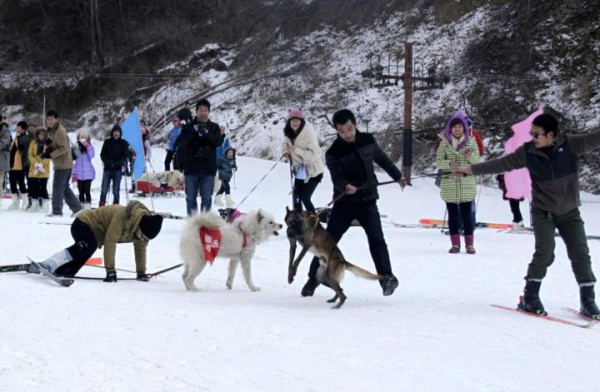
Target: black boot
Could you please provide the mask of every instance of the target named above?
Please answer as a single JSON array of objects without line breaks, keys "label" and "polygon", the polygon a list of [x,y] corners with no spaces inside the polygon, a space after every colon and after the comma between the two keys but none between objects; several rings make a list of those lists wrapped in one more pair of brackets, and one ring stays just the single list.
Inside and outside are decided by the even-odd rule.
[{"label": "black boot", "polygon": [[311,296],[313,296],[314,292],[319,285],[319,283],[316,278],[309,278],[305,285],[304,286],[301,291],[301,295],[304,297]]},{"label": "black boot", "polygon": [[522,299],[518,305],[518,309],[528,312],[540,315],[547,315],[547,314],[539,297],[539,292],[541,284],[541,281],[536,281],[528,280],[524,289],[524,295]]},{"label": "black boot", "polygon": [[394,291],[398,286],[398,281],[396,277],[392,275],[387,275],[384,279],[380,281],[380,285],[382,286],[383,291],[383,295],[386,296],[392,295]]},{"label": "black boot", "polygon": [[108,270],[107,273],[106,278],[102,280],[105,282],[117,282],[117,276],[116,271],[112,270]]},{"label": "black boot", "polygon": [[594,287],[593,285],[580,286],[580,295],[581,305],[580,312],[585,316],[593,319],[600,320],[600,310],[595,302],[595,298]]},{"label": "black boot", "polygon": [[142,273],[138,272],[135,280],[148,282],[150,279],[150,275],[145,273]]}]

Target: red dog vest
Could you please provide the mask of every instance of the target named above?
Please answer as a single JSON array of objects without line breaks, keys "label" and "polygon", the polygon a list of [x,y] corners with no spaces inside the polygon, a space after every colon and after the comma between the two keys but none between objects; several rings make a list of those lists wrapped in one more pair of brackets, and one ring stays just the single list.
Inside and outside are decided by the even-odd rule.
[{"label": "red dog vest", "polygon": [[[211,265],[213,264],[214,260],[218,255],[220,249],[221,241],[222,236],[220,230],[216,228],[211,228],[201,227],[199,231],[199,235],[204,251],[205,256],[205,260]],[[247,242],[247,238],[245,233],[242,233],[243,237],[242,242],[242,247],[246,248]]]},{"label": "red dog vest", "polygon": [[217,256],[220,248],[221,240],[221,233],[219,229],[213,228],[209,228],[201,227],[199,233],[200,239],[203,246],[205,255],[205,259],[208,263],[212,265],[216,256]]}]

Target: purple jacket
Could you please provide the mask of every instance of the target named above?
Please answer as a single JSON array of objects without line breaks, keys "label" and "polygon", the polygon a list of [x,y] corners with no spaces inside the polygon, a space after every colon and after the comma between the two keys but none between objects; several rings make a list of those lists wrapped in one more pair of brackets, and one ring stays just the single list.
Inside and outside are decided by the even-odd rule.
[{"label": "purple jacket", "polygon": [[74,163],[73,167],[72,174],[76,176],[77,180],[95,180],[95,170],[91,160],[95,155],[94,147],[90,144],[87,148],[86,152],[81,154]]}]

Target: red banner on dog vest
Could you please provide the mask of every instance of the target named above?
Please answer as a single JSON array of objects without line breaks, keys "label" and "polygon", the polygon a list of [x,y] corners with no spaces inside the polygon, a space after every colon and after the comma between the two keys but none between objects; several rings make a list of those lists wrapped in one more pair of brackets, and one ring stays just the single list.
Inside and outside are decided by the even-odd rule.
[{"label": "red banner on dog vest", "polygon": [[208,263],[212,265],[216,256],[217,256],[220,248],[221,240],[221,233],[219,229],[215,228],[208,228],[202,227],[199,232],[200,239],[203,246],[205,255],[205,259]]}]

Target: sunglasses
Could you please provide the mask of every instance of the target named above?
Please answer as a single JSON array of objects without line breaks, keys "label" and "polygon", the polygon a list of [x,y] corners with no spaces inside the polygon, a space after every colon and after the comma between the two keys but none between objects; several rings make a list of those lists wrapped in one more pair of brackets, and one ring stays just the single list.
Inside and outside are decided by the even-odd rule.
[{"label": "sunglasses", "polygon": [[533,138],[537,139],[541,137],[545,137],[546,135],[546,133],[536,133],[532,131],[529,131],[529,136],[530,134]]}]

